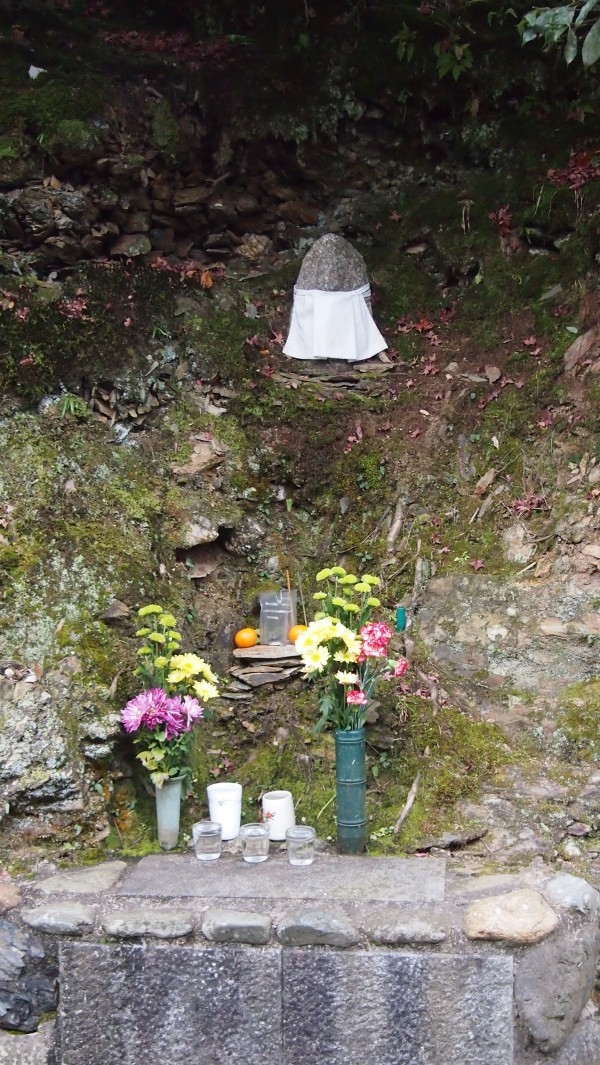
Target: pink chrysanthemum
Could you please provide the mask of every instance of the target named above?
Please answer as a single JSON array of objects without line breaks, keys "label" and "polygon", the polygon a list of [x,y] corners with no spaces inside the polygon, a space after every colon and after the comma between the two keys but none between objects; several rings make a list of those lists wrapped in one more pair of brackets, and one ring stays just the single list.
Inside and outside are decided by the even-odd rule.
[{"label": "pink chrysanthemum", "polygon": [[365,693],[359,690],[349,690],[346,696],[347,703],[351,704],[360,705],[364,705],[368,703],[368,699]]},{"label": "pink chrysanthemum", "polygon": [[182,711],[185,716],[186,723],[185,726],[185,731],[190,731],[191,728],[195,721],[200,720],[203,716],[203,709],[199,703],[198,700],[190,696],[185,696],[182,701]]},{"label": "pink chrysanthemum", "polygon": [[144,691],[128,702],[121,712],[122,723],[126,731],[133,732],[142,727],[146,728],[151,731],[158,727],[164,727],[167,740],[175,738],[183,731],[185,724],[182,703],[179,697],[169,698],[163,689],[155,688]]}]

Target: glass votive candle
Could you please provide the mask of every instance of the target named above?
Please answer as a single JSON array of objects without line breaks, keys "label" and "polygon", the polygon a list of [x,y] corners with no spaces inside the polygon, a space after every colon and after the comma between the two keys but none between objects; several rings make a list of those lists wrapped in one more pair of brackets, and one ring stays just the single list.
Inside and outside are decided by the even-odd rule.
[{"label": "glass votive candle", "polygon": [[210,821],[203,821],[193,824],[192,831],[193,840],[196,856],[199,860],[208,861],[219,859],[221,852],[221,824]]},{"label": "glass votive candle", "polygon": [[269,829],[267,825],[256,823],[250,823],[241,826],[240,833],[242,856],[245,862],[252,863],[259,863],[267,860],[269,853]]},{"label": "glass votive candle", "polygon": [[286,840],[288,861],[290,864],[300,866],[309,865],[313,862],[315,850],[316,831],[312,826],[299,825],[286,830]]}]

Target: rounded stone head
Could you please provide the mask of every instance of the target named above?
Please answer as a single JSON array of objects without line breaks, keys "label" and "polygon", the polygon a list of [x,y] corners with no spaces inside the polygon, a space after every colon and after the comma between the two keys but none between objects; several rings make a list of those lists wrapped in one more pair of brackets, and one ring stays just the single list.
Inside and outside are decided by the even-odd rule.
[{"label": "rounded stone head", "polygon": [[307,253],[303,261],[297,280],[297,288],[304,290],[339,291],[351,291],[368,284],[368,276],[365,262],[361,254],[343,237],[330,233],[319,238]]}]

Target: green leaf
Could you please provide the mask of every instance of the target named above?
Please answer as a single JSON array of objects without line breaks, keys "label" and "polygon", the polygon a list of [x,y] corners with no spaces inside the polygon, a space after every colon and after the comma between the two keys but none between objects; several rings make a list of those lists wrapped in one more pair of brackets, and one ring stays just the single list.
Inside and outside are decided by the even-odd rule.
[{"label": "green leaf", "polygon": [[586,0],[577,17],[575,21],[575,26],[580,26],[585,20],[590,11],[596,6],[599,0]]},{"label": "green leaf", "polygon": [[592,66],[600,57],[600,20],[596,22],[587,35],[583,43],[582,50],[582,59],[584,66]]},{"label": "green leaf", "polygon": [[578,44],[577,37],[572,27],[569,27],[567,37],[567,41],[564,54],[567,65],[573,62],[577,55],[578,49]]}]

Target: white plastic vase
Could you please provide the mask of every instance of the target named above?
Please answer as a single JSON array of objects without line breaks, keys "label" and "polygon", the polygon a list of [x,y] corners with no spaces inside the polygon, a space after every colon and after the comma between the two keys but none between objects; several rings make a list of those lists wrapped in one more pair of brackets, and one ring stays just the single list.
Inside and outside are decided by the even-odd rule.
[{"label": "white plastic vase", "polygon": [[296,827],[295,814],[292,794],[288,791],[269,791],[262,796],[262,820],[269,828],[269,837],[271,841],[284,841],[287,828]]},{"label": "white plastic vase", "polygon": [[223,783],[210,784],[207,788],[210,820],[221,825],[222,831],[222,840],[236,839],[239,834],[241,819],[242,785],[235,783]]},{"label": "white plastic vase", "polygon": [[157,828],[159,846],[164,850],[171,850],[177,845],[180,822],[180,811],[183,777],[176,777],[168,780],[160,787],[155,788],[156,804]]}]

